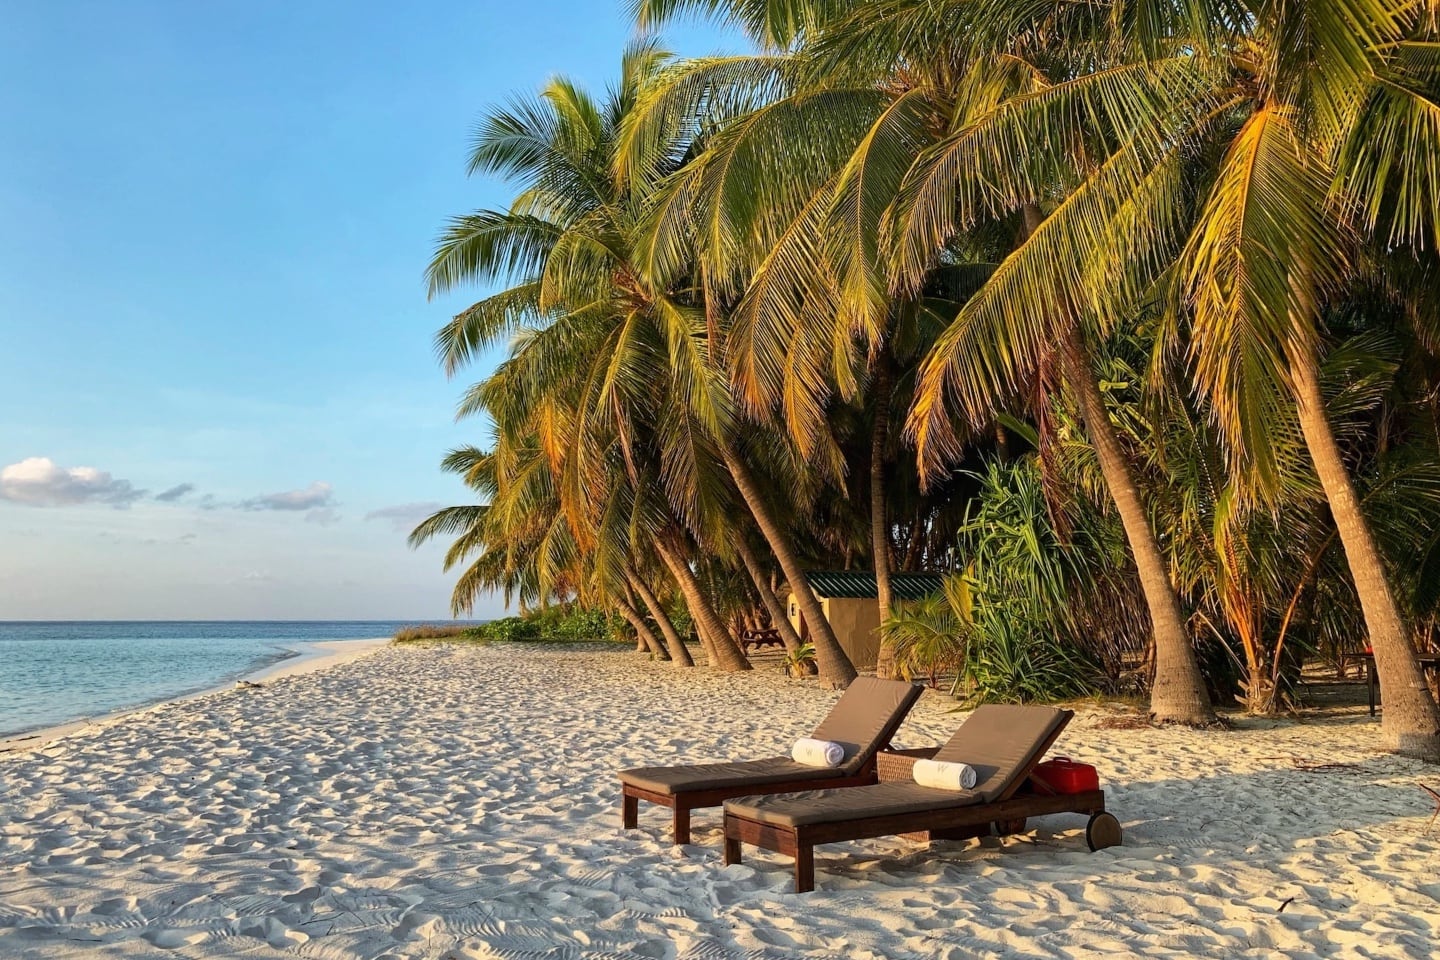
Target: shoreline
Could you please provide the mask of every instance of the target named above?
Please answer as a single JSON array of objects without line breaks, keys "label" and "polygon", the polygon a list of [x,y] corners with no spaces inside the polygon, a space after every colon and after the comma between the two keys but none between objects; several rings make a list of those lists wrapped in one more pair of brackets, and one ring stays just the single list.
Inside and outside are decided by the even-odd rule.
[{"label": "shoreline", "polygon": [[293,642],[285,647],[287,653],[278,659],[270,660],[238,676],[232,676],[215,685],[191,692],[146,702],[101,715],[85,717],[0,738],[0,760],[22,754],[78,732],[142,714],[162,706],[190,701],[230,690],[240,683],[260,683],[313,672],[348,662],[389,644],[390,637]]}]

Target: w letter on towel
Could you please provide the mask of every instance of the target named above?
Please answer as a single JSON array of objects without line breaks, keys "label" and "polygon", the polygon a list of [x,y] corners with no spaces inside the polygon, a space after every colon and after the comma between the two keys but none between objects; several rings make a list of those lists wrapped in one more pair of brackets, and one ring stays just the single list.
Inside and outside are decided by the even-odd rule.
[{"label": "w letter on towel", "polygon": [[913,765],[913,779],[919,785],[936,789],[956,791],[974,788],[977,781],[977,773],[973,767],[965,763],[945,762],[926,759],[919,759]]},{"label": "w letter on towel", "polygon": [[797,740],[792,750],[792,758],[797,762],[805,765],[819,767],[838,767],[845,759],[845,748],[838,743],[810,738],[802,738]]}]

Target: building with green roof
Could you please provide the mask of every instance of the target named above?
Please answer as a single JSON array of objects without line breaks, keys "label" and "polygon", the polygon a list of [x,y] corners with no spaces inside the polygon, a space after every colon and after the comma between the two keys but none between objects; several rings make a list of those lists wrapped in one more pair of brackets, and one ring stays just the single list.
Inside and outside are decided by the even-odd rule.
[{"label": "building with green roof", "polygon": [[[825,615],[842,647],[858,669],[870,669],[875,666],[879,649],[879,613],[876,601],[878,594],[875,574],[871,571],[812,571],[807,574],[807,580],[819,599]],[[941,591],[944,575],[935,573],[896,572],[891,574],[892,590],[896,601],[917,600]],[[802,638],[809,641],[809,630],[795,598],[791,593],[787,605],[788,618]]]}]

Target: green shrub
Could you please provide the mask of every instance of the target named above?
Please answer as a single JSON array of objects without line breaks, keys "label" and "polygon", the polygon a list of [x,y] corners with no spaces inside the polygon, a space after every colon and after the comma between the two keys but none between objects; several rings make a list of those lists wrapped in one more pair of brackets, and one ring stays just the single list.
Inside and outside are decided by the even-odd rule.
[{"label": "green shrub", "polygon": [[902,670],[909,676],[928,676],[932,682],[942,673],[956,675],[952,693],[965,686],[971,699],[995,703],[1067,700],[1096,691],[1103,671],[1079,636],[1083,629],[1071,614],[1077,597],[1094,590],[1096,563],[1075,541],[1063,542],[1054,533],[1038,469],[1032,457],[993,463],[975,477],[981,486],[960,530],[959,551],[967,564],[964,572],[947,577],[943,594],[901,606],[884,625]]},{"label": "green shrub", "polygon": [[977,702],[1046,702],[1076,698],[1094,693],[1098,667],[1083,650],[1065,643],[1054,635],[1044,633],[1041,625],[1006,615],[1005,611],[990,608],[974,625],[966,653],[965,674],[971,686],[970,697]]},{"label": "green shrub", "polygon": [[519,617],[509,617],[491,621],[478,627],[475,632],[475,639],[487,642],[517,642],[540,640],[540,630],[537,624],[527,619]]},{"label": "green shrub", "polygon": [[439,641],[492,643],[501,642],[552,642],[557,643],[621,641],[623,637],[619,622],[607,617],[603,612],[568,604],[559,604],[517,616],[507,617],[475,625],[422,625],[404,628],[395,634],[395,643]]},{"label": "green shrub", "polygon": [[968,594],[965,672],[975,700],[1016,702],[1064,700],[1096,691],[1102,671],[1081,640],[1073,613],[1076,598],[1095,591],[1096,558],[1074,538],[1065,543],[1054,532],[1038,465],[1031,456],[1008,462],[991,462],[979,476],[982,492],[969,511],[960,532],[961,553],[969,562],[961,584],[946,592]]},{"label": "green shrub", "polygon": [[488,622],[475,629],[475,638],[484,642],[544,642],[559,643],[620,641],[622,636],[617,623],[613,623],[603,612],[570,604],[559,604],[529,612],[522,616],[509,617]]}]

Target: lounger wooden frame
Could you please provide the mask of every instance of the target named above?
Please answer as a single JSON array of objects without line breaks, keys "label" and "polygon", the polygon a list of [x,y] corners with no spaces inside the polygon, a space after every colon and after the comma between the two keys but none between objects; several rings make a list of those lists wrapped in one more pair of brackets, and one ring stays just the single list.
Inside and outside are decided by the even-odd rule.
[{"label": "lounger wooden frame", "polygon": [[[744,776],[715,778],[707,782],[695,782],[692,788],[654,789],[656,782],[653,778],[639,784],[630,782],[630,775],[668,770],[694,770],[695,766],[644,769],[620,772],[622,798],[621,815],[623,829],[637,828],[639,800],[645,800],[672,809],[672,843],[687,844],[691,841],[690,814],[695,809],[720,805],[738,797],[792,792],[821,788],[844,788],[870,785],[878,782],[877,755],[888,748],[893,737],[921,695],[919,686],[898,681],[860,678],[846,692],[812,735],[823,737],[828,730],[834,739],[857,743],[857,752],[847,758],[846,765],[836,770],[813,771],[805,777],[789,770],[780,774],[788,779],[769,782],[746,782]],[[863,721],[859,729],[848,729],[845,720],[858,717]],[[839,718],[839,728],[831,725]],[[743,760],[734,766],[745,767]]]},{"label": "lounger wooden frame", "polygon": [[785,781],[760,785],[745,785],[703,790],[678,792],[669,794],[649,790],[622,782],[622,828],[633,829],[638,826],[638,804],[641,799],[672,809],[672,842],[677,845],[690,843],[690,818],[691,810],[722,805],[726,800],[759,794],[784,793],[820,788],[840,788],[870,785],[877,782],[876,760],[873,755],[855,776],[847,777]]},{"label": "lounger wooden frame", "polygon": [[[1104,790],[1070,794],[1049,793],[1031,779],[1030,775],[1068,723],[1068,716],[1031,756],[1011,788],[993,802],[968,806],[794,826],[776,825],[746,818],[728,811],[725,815],[724,864],[740,864],[744,842],[795,858],[795,892],[804,893],[814,890],[814,846],[824,843],[842,842],[923,831],[934,833],[955,831],[954,836],[964,836],[966,829],[995,824],[1004,833],[1006,824],[1035,816],[1069,812],[1091,815],[1091,825],[1105,812]],[[1105,841],[1097,846],[1112,845]]]}]

